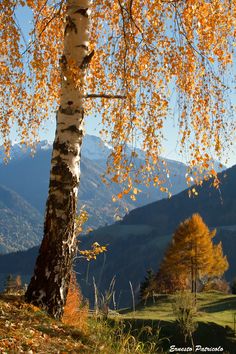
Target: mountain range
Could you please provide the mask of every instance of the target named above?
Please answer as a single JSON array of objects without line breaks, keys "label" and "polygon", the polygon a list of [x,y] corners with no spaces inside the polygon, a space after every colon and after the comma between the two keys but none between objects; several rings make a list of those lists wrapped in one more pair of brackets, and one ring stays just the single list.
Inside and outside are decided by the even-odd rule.
[{"label": "mountain range", "polygon": [[[33,157],[30,149],[18,144],[13,145],[11,151],[11,160],[6,164],[4,164],[4,156],[0,149],[0,186],[6,189],[14,195],[21,199],[27,205],[27,209],[33,208],[28,214],[37,215],[37,222],[40,226],[34,227],[30,220],[22,222],[20,229],[13,219],[8,220],[5,224],[5,229],[0,229],[2,240],[0,238],[1,252],[8,252],[27,248],[27,244],[32,246],[39,244],[42,237],[42,229],[43,219],[48,189],[51,153],[52,149],[52,144],[46,140],[40,142],[36,147],[35,152]],[[128,195],[114,203],[111,198],[121,192],[122,186],[115,183],[110,183],[110,186],[105,185],[101,180],[100,176],[105,172],[107,158],[111,152],[111,147],[105,144],[98,136],[85,135],[82,147],[81,174],[81,178],[78,208],[84,207],[88,212],[89,218],[86,227],[95,229],[104,225],[111,224],[115,221],[121,219],[126,213],[135,208],[161,199],[166,195],[156,187],[136,186],[143,191],[137,196],[137,200],[133,201]],[[188,167],[185,164],[171,160],[165,160],[169,171],[169,179],[167,179],[167,185],[173,195],[185,189],[186,187],[185,175]],[[20,242],[15,238],[16,232],[10,231],[13,226],[22,234],[21,240],[25,233],[26,242]],[[17,201],[15,207],[12,211],[16,218],[21,215],[22,207],[17,208]],[[143,151],[136,149],[139,156],[139,164],[143,163],[145,158]],[[0,214],[4,207],[0,207]],[[11,228],[7,225],[12,225]]]},{"label": "mountain range", "polygon": [[[114,275],[116,278],[116,301],[119,307],[130,305],[132,299],[130,285],[131,283],[137,298],[140,284],[144,277],[147,269],[151,268],[156,271],[173,234],[179,223],[196,212],[200,213],[204,220],[210,228],[217,228],[217,233],[215,237],[215,242],[222,242],[224,252],[227,256],[230,266],[225,278],[230,282],[236,275],[236,260],[235,256],[236,240],[236,192],[235,188],[236,172],[236,165],[218,175],[220,182],[219,190],[214,188],[211,181],[206,182],[200,187],[193,186],[198,190],[198,197],[189,198],[188,189],[183,191],[169,199],[164,199],[132,210],[120,221],[109,226],[101,227],[87,235],[80,237],[80,249],[88,249],[94,241],[102,245],[107,245],[107,252],[99,256],[97,260],[89,262],[79,257],[75,264],[79,282],[85,296],[93,303],[93,277],[101,293],[106,291]],[[0,266],[2,279],[7,273],[21,274],[28,280],[32,272],[38,248],[33,248],[26,251],[4,255],[0,257]]]}]

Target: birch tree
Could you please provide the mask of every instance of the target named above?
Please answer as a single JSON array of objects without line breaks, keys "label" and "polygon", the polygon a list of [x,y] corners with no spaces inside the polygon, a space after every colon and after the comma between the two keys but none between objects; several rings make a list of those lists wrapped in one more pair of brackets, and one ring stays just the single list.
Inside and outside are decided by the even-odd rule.
[{"label": "birch tree", "polygon": [[[49,191],[45,219],[44,236],[33,276],[26,294],[27,300],[46,309],[54,317],[61,318],[69,285],[72,262],[76,248],[75,225],[81,146],[84,133],[84,114],[101,116],[103,126],[102,131],[113,147],[108,163],[107,173],[112,182],[123,183],[123,191],[114,200],[128,193],[133,200],[138,192],[137,184],[141,179],[147,184],[154,184],[165,192],[163,174],[159,174],[159,162],[162,149],[163,128],[174,103],[178,110],[178,117],[180,152],[187,150],[190,169],[199,165],[201,178],[203,169],[208,169],[208,176],[214,176],[217,185],[216,173],[210,164],[213,152],[217,156],[230,145],[229,133],[234,130],[233,111],[229,103],[234,77],[228,74],[233,70],[236,8],[236,0],[203,0],[195,1],[169,0],[117,0],[113,1],[103,0],[58,0],[1,0],[0,5],[0,27],[1,35],[0,58],[1,69],[0,92],[0,129],[7,157],[10,155],[10,134],[12,129],[17,129],[22,143],[33,144],[37,139],[37,131],[53,110],[57,110],[57,126],[53,149]],[[30,42],[24,39],[17,18],[18,6],[28,7],[32,13],[33,23]],[[145,163],[141,165],[135,163],[137,143],[145,152]],[[135,149],[127,156],[125,147],[131,143]],[[191,175],[187,174],[187,183],[191,181]]]}]

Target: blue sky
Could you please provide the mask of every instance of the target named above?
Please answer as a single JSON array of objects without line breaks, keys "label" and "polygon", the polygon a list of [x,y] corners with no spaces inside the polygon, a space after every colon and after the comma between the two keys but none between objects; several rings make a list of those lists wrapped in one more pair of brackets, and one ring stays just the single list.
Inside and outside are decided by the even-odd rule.
[{"label": "blue sky", "polygon": [[[185,162],[188,156],[180,156],[178,153],[177,143],[178,137],[178,132],[177,117],[171,117],[166,123],[164,127],[164,133],[165,139],[163,143],[163,150],[162,155],[167,158],[181,161]],[[29,40],[28,35],[27,35],[31,27],[31,12],[26,8],[19,8],[16,13],[18,22],[25,36],[26,40]],[[48,118],[50,119],[45,123],[44,129],[40,131],[40,139],[47,139],[53,142],[55,130],[55,116],[53,116]],[[99,131],[101,127],[99,118],[95,118],[90,116],[85,119],[86,133],[95,135],[99,135]],[[230,166],[236,164],[236,138],[233,145],[232,151],[226,151],[225,154],[228,159],[227,166]],[[236,106],[236,94],[234,93],[231,98],[233,102],[232,103]],[[221,162],[225,163],[225,158],[223,157]],[[14,141],[14,133],[12,138]]]}]

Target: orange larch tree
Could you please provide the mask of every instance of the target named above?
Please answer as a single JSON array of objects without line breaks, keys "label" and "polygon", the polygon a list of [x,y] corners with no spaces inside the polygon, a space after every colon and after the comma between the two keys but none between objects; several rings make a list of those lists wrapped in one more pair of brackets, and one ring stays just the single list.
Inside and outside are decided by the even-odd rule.
[{"label": "orange larch tree", "polygon": [[[1,35],[0,58],[0,130],[7,156],[10,152],[10,131],[17,128],[22,142],[32,144],[37,138],[38,129],[53,110],[57,110],[57,127],[53,149],[49,191],[45,219],[44,236],[34,273],[26,295],[27,300],[46,309],[53,317],[61,318],[69,284],[73,257],[76,249],[75,224],[77,192],[79,181],[80,152],[84,133],[84,114],[101,114],[104,133],[113,147],[107,170],[113,182],[123,182],[123,194],[129,194],[134,199],[137,192],[135,184],[142,176],[147,184],[161,185],[163,180],[159,172],[158,163],[162,145],[163,127],[173,105],[173,98],[177,101],[180,146],[188,148],[190,168],[200,164],[201,169],[209,169],[211,176],[216,173],[210,168],[211,152],[220,157],[222,149],[230,144],[229,133],[233,130],[232,110],[229,104],[229,95],[234,77],[228,74],[233,67],[236,9],[236,0],[218,0],[172,0],[168,1],[160,0],[93,0],[1,0],[0,5],[0,31]],[[24,45],[16,14],[17,6],[29,8],[32,13],[33,23],[30,42]],[[142,147],[146,155],[145,164],[136,166],[134,159],[137,154],[135,150],[136,143]],[[133,154],[127,156],[125,148],[129,142],[134,146]]]},{"label": "orange larch tree", "polygon": [[[227,258],[223,254],[221,243],[213,245],[212,240],[216,233],[216,230],[210,231],[199,214],[193,214],[192,217],[187,219],[180,224],[173,236],[172,241],[161,264],[155,280],[158,289],[158,283],[159,279],[166,279],[163,284],[166,284],[167,291],[172,292],[181,289],[186,289],[191,283],[191,291],[196,294],[198,282],[203,279],[222,276],[228,268]],[[184,278],[186,282],[182,282]],[[173,284],[170,286],[167,284]]]}]

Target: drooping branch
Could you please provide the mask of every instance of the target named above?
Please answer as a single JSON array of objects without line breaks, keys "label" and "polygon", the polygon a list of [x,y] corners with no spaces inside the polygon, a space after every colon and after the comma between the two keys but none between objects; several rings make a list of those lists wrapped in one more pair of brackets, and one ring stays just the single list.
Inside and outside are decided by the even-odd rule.
[{"label": "drooping branch", "polygon": [[[55,11],[53,15],[48,18],[45,18],[45,24],[41,31],[40,32],[36,37],[36,38],[29,43],[21,54],[21,56],[25,55],[33,46],[42,35],[53,20],[54,21],[59,15],[60,17],[61,13],[65,0],[61,0],[59,3],[54,6]],[[36,32],[36,28],[39,21],[39,18],[41,13],[46,6],[48,2],[48,0],[43,4],[43,5],[41,8],[35,21],[34,30],[34,35]],[[56,7],[59,6],[58,10],[56,12]]]}]

